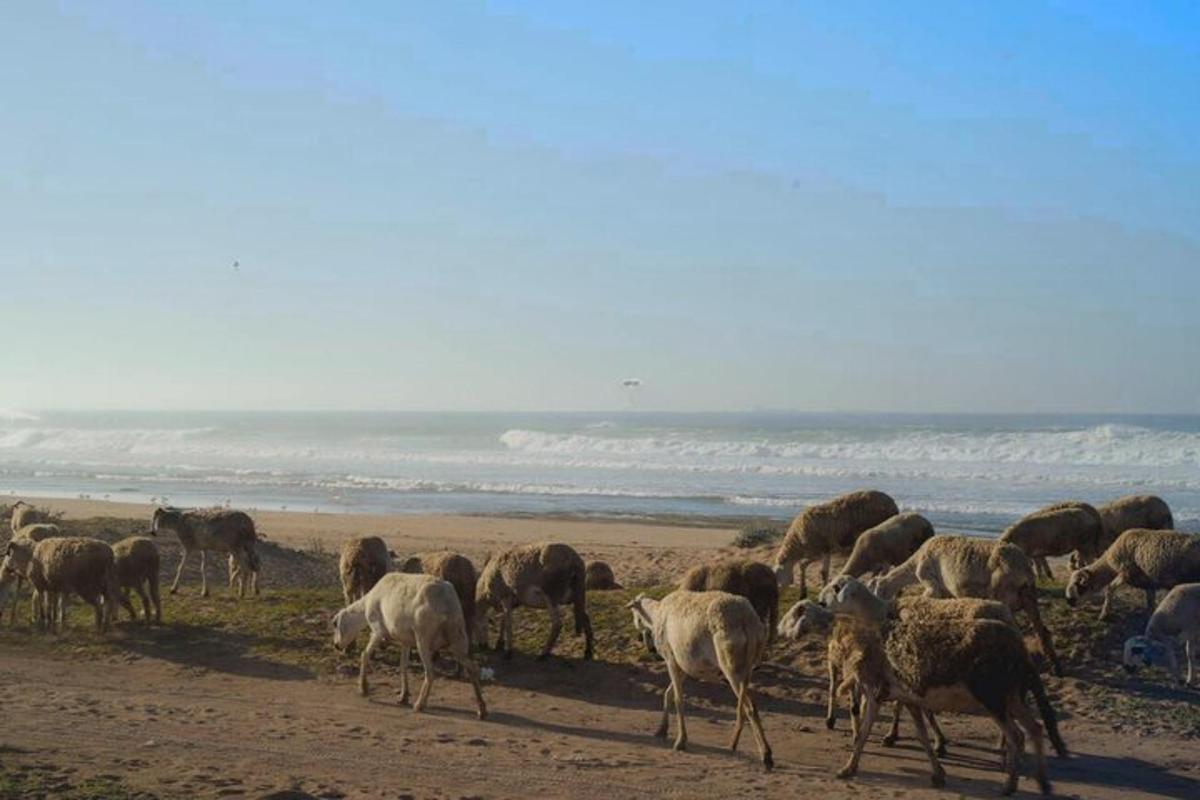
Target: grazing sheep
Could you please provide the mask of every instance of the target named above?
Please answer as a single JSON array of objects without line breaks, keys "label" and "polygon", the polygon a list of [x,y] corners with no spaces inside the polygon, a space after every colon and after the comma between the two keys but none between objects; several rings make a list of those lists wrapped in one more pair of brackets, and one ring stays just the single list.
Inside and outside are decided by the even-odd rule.
[{"label": "grazing sheep", "polygon": [[1053,577],[1046,557],[1072,555],[1072,563],[1086,563],[1096,558],[1103,548],[1104,524],[1099,512],[1091,505],[1079,502],[1069,502],[1054,505],[1026,515],[1004,531],[999,540],[1019,547],[1032,561],[1040,576],[1048,579]]},{"label": "grazing sheep", "polygon": [[17,501],[11,508],[10,525],[15,537],[16,533],[22,528],[32,524],[41,523],[52,523],[54,519],[53,515],[45,510],[39,509],[24,501]]},{"label": "grazing sheep", "polygon": [[722,591],[745,597],[751,604],[768,630],[768,641],[773,640],[779,616],[779,586],[774,571],[766,565],[749,559],[730,558],[691,568],[680,581],[678,589],[694,591]]},{"label": "grazing sheep", "polygon": [[260,562],[256,550],[257,536],[252,519],[243,512],[223,508],[187,510],[160,507],[154,511],[151,533],[156,536],[160,530],[172,531],[177,535],[183,551],[170,592],[176,593],[186,561],[193,551],[200,552],[201,596],[207,597],[206,552],[211,551],[229,553],[231,562],[230,582],[237,580],[240,598],[245,596],[248,575],[254,595],[258,595]]},{"label": "grazing sheep", "polygon": [[151,608],[153,603],[153,616],[155,623],[161,624],[162,616],[159,586],[160,557],[157,546],[151,538],[140,536],[130,536],[113,545],[117,586],[121,593],[122,603],[129,612],[133,620],[137,618],[129,599],[129,589],[135,591],[141,599],[145,620],[148,624],[151,619]]},{"label": "grazing sheep", "polygon": [[40,615],[52,630],[61,630],[65,623],[65,603],[67,595],[75,593],[94,608],[97,631],[103,632],[113,617],[119,600],[113,550],[109,545],[99,540],[81,537],[54,537],[38,542],[34,547],[28,570],[28,576],[40,599]]},{"label": "grazing sheep", "polygon": [[586,639],[584,658],[590,660],[593,654],[593,631],[586,607],[586,579],[584,562],[574,549],[563,543],[535,543],[515,547],[492,557],[482,569],[476,587],[476,625],[485,631],[488,609],[501,611],[500,633],[496,648],[502,649],[505,658],[511,658],[513,645],[512,614],[514,609],[521,606],[548,609],[551,621],[549,637],[537,659],[542,660],[548,657],[560,633],[562,624],[559,604],[573,603],[576,634],[583,633]]},{"label": "grazing sheep", "polygon": [[1147,611],[1155,608],[1155,592],[1160,589],[1169,589],[1179,584],[1200,581],[1200,536],[1160,530],[1132,529],[1123,532],[1099,558],[1089,565],[1076,570],[1071,574],[1065,593],[1068,604],[1074,606],[1084,595],[1104,589],[1105,595],[1099,619],[1108,619],[1113,589],[1122,584],[1145,590]]},{"label": "grazing sheep", "polygon": [[769,770],[773,767],[773,757],[749,688],[751,674],[766,652],[767,633],[756,611],[746,598],[725,592],[676,590],[659,601],[641,594],[626,606],[633,611],[635,629],[649,631],[657,650],[664,659],[671,682],[664,692],[663,715],[656,737],[665,738],[668,732],[670,702],[674,698],[678,727],[674,750],[685,750],[687,740],[682,687],[685,674],[699,679],[726,680],[736,696],[736,721],[729,749],[735,752],[744,725],[748,718],[764,767]]},{"label": "grazing sheep", "polygon": [[1129,529],[1167,530],[1174,529],[1173,515],[1168,505],[1162,498],[1152,495],[1134,495],[1119,498],[1097,508],[1104,522],[1106,539],[1104,543],[1105,547],[1109,546],[1116,538]]},{"label": "grazing sheep", "polygon": [[[0,568],[0,588],[14,583],[10,619],[10,627],[15,625],[22,586],[27,579],[28,564],[32,557],[33,545],[47,538],[62,536],[62,531],[57,525],[48,523],[31,523],[23,526],[16,530],[5,553],[4,566]],[[31,622],[36,624],[37,618],[38,599],[34,590],[31,600]]]},{"label": "grazing sheep", "polygon": [[473,563],[463,555],[449,551],[438,551],[427,553],[417,554],[405,560],[401,568],[402,572],[413,574],[427,574],[449,582],[454,588],[457,594],[462,608],[468,636],[474,640],[476,630],[476,588],[478,577]]},{"label": "grazing sheep", "polygon": [[622,586],[616,582],[614,572],[608,563],[601,561],[590,561],[586,563],[585,578],[586,589],[598,591],[621,590]]},{"label": "grazing sheep", "polygon": [[479,667],[469,655],[469,643],[461,606],[455,589],[450,583],[431,576],[391,572],[381,577],[370,591],[337,613],[333,619],[334,643],[339,649],[346,650],[364,627],[370,627],[370,638],[360,657],[359,691],[364,697],[368,693],[367,670],[371,654],[386,641],[396,641],[401,647],[401,703],[407,703],[409,697],[408,674],[409,650],[415,646],[424,667],[424,680],[413,706],[414,713],[425,709],[434,675],[433,658],[438,650],[446,648],[467,673],[474,691],[479,719],[487,718],[487,709],[481,692]]},{"label": "grazing sheep", "polygon": [[[1200,655],[1200,583],[1179,584],[1169,591],[1151,617],[1142,636],[1133,637],[1125,643],[1123,660],[1126,668],[1132,673],[1139,666],[1150,666],[1154,661],[1163,660],[1178,684],[1191,687],[1195,677],[1195,663]],[[1175,639],[1183,637],[1187,662],[1187,672],[1186,681],[1182,676],[1175,650]]]},{"label": "grazing sheep", "polygon": [[391,557],[386,544],[379,536],[352,538],[344,542],[341,548],[339,563],[339,573],[346,606],[365,595],[391,567]]},{"label": "grazing sheep", "polygon": [[926,541],[934,535],[933,525],[922,515],[910,512],[895,515],[862,533],[855,542],[851,553],[840,574],[857,578],[868,573],[881,573],[906,560]]},{"label": "grazing sheep", "polygon": [[929,540],[908,560],[872,582],[871,589],[885,599],[893,599],[904,586],[919,582],[925,587],[925,595],[934,598],[979,598],[999,601],[1014,611],[1025,611],[1055,674],[1062,675],[1062,667],[1049,632],[1041,618],[1037,601],[1036,580],[1029,558],[1016,546],[998,541],[951,535],[936,535]]},{"label": "grazing sheep", "polygon": [[[888,660],[878,624],[866,621],[852,614],[836,613],[820,604],[804,600],[794,605],[781,620],[779,634],[787,638],[797,639],[810,630],[828,635],[827,656],[829,683],[827,726],[832,729],[837,695],[850,692],[854,746],[850,760],[836,775],[843,778],[850,777],[854,774],[878,704],[892,697],[909,710],[917,727],[918,735],[931,765],[931,779],[934,786],[944,786],[944,772],[930,743],[923,715],[916,701],[899,683]],[[865,725],[859,725],[859,700],[865,700]]]},{"label": "grazing sheep", "polygon": [[831,555],[836,552],[847,552],[852,548],[860,534],[900,512],[893,498],[881,492],[870,490],[845,494],[827,502],[810,506],[793,521],[775,557],[775,571],[781,587],[791,585],[793,578],[793,566],[798,564],[801,595],[806,594],[806,572],[808,564],[814,559],[821,558],[821,585],[828,583]]}]

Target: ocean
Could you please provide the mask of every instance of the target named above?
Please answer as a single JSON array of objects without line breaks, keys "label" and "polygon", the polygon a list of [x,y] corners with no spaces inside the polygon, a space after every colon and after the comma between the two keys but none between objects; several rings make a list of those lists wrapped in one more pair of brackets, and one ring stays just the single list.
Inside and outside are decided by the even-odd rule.
[{"label": "ocean", "polygon": [[993,534],[1027,511],[1065,498],[1099,502],[1128,493],[1158,493],[1171,504],[1180,529],[1200,529],[1200,416],[839,414],[835,413],[572,413],[0,412],[0,492],[10,495],[78,497],[187,505],[230,504],[240,508],[338,512],[659,514],[791,517],[806,505],[855,488],[879,488],[893,495],[902,508],[925,513],[939,528]]}]

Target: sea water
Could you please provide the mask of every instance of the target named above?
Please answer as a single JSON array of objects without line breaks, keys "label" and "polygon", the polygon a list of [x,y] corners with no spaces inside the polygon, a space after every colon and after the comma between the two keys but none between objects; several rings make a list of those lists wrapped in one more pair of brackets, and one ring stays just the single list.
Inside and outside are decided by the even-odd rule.
[{"label": "sea water", "polygon": [[1025,512],[1065,498],[1099,502],[1125,494],[1156,492],[1171,504],[1180,528],[1200,528],[1200,416],[835,414],[831,413],[580,413],[0,412],[0,492],[18,495],[75,497],[197,505],[229,503],[235,507],[358,512],[565,512],[595,514],[765,515],[785,519],[812,502],[857,488],[879,488],[893,495],[902,508],[923,512],[940,528],[994,533]]}]

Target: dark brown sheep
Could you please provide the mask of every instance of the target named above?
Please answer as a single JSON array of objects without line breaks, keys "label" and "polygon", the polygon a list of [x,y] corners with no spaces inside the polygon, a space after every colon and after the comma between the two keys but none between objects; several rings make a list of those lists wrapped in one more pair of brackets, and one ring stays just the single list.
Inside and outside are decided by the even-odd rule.
[{"label": "dark brown sheep", "polygon": [[759,617],[767,627],[769,640],[773,640],[779,616],[779,587],[774,571],[766,565],[749,559],[732,558],[692,567],[679,582],[679,589],[694,591],[722,591],[744,597],[749,600]]}]

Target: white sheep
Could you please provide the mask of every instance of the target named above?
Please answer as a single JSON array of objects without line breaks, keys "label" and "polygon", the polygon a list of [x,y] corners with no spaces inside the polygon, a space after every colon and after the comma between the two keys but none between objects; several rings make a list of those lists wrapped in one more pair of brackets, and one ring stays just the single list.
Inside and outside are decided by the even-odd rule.
[{"label": "white sheep", "polygon": [[650,633],[657,651],[665,661],[671,683],[664,691],[662,721],[655,735],[664,739],[668,732],[670,704],[673,697],[678,723],[678,730],[673,749],[685,750],[687,741],[682,685],[686,674],[701,679],[726,680],[736,696],[736,722],[729,749],[736,751],[741,732],[748,718],[765,769],[771,770],[774,762],[749,686],[752,671],[762,659],[767,648],[767,630],[747,598],[718,591],[695,592],[678,589],[659,601],[642,594],[626,605],[632,611],[635,629]]},{"label": "white sheep", "polygon": [[345,651],[364,627],[370,627],[370,638],[360,657],[359,691],[365,697],[368,692],[367,673],[370,655],[386,641],[395,641],[401,647],[401,704],[409,699],[408,671],[409,650],[415,646],[424,667],[424,681],[413,706],[414,712],[421,712],[426,705],[434,673],[434,654],[441,649],[447,649],[466,672],[474,690],[480,720],[488,716],[480,685],[480,670],[469,654],[469,642],[461,605],[454,588],[450,583],[428,575],[391,572],[380,578],[369,592],[337,613],[333,619],[334,645]]},{"label": "white sheep", "polygon": [[[1200,656],[1200,583],[1179,584],[1171,589],[1159,604],[1147,624],[1143,635],[1130,638],[1125,644],[1123,658],[1126,668],[1131,672],[1140,666],[1148,666],[1162,659],[1177,682],[1186,686],[1192,686],[1195,679],[1195,663]],[[1183,639],[1187,661],[1187,677],[1183,679],[1175,651],[1175,641],[1178,637]]]}]

